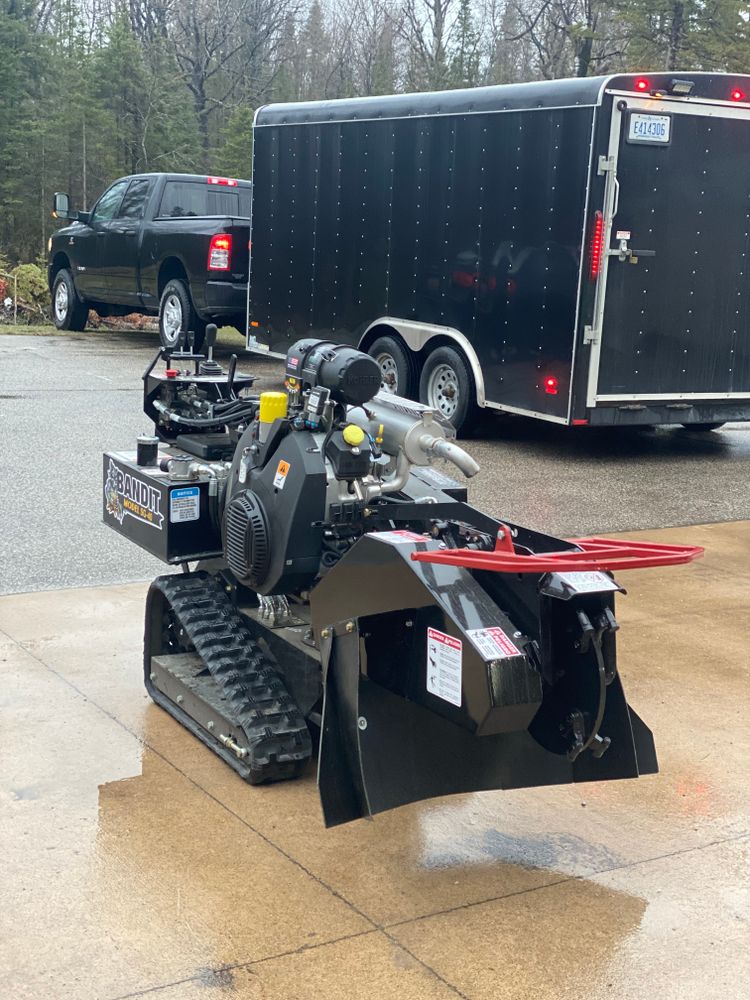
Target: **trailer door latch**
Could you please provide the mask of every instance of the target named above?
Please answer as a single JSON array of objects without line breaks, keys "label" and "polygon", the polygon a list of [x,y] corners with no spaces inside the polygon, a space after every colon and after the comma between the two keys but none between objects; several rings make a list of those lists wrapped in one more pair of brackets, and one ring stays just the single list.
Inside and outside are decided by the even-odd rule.
[{"label": "trailer door latch", "polygon": [[599,329],[591,325],[584,325],[584,333],[583,344],[591,344],[598,343],[600,338]]},{"label": "trailer door latch", "polygon": [[615,169],[615,156],[608,156],[600,155],[598,161],[598,175],[600,176]]},{"label": "trailer door latch", "polygon": [[657,254],[652,250],[635,250],[629,246],[629,233],[628,236],[619,238],[617,247],[608,249],[607,255],[616,257],[623,262],[627,261],[633,264],[638,263],[639,257],[653,257]]}]

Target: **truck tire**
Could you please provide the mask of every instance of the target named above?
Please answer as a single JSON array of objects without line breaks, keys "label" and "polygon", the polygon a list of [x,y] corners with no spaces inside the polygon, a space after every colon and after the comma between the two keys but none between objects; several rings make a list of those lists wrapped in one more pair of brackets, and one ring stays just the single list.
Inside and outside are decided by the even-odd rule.
[{"label": "truck tire", "polygon": [[687,431],[702,432],[708,432],[716,430],[725,425],[725,421],[710,422],[687,424],[682,425]]},{"label": "truck tire", "polygon": [[159,333],[162,346],[169,349],[174,349],[178,346],[182,332],[191,330],[194,332],[194,351],[199,351],[202,347],[205,335],[206,322],[199,317],[193,306],[187,282],[182,279],[171,279],[165,286],[160,300],[159,317]]},{"label": "truck tire", "polygon": [[424,364],[420,380],[419,395],[421,402],[439,411],[451,422],[458,432],[464,435],[469,434],[477,424],[481,412],[476,400],[476,392],[473,378],[467,361],[461,352],[451,347],[443,346],[435,349],[429,354]]},{"label": "truck tire", "polygon": [[89,308],[87,303],[79,298],[70,271],[66,269],[61,269],[54,278],[52,293],[52,307],[54,323],[57,328],[62,330],[83,331],[87,323]]},{"label": "truck tire", "polygon": [[390,336],[383,336],[374,341],[368,352],[377,362],[381,370],[381,391],[408,398],[413,398],[417,388],[417,371],[414,357],[411,351],[403,345],[402,341]]}]

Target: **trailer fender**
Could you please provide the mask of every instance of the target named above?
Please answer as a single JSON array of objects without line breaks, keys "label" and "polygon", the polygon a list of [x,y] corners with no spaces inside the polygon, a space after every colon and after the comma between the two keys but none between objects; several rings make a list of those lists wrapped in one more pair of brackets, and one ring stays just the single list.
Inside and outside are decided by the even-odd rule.
[{"label": "trailer fender", "polygon": [[416,353],[427,347],[433,341],[439,340],[443,343],[446,339],[456,343],[466,357],[472,373],[476,390],[477,404],[481,407],[486,406],[486,398],[483,374],[477,354],[467,337],[455,328],[386,316],[378,319],[370,324],[363,333],[358,345],[361,350],[367,351],[370,343],[384,332],[384,328],[389,328],[397,333],[411,350]]}]

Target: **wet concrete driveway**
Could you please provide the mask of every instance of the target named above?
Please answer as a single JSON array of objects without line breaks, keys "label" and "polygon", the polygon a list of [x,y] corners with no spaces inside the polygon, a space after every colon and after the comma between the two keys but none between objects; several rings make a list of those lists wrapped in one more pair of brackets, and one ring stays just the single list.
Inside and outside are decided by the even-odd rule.
[{"label": "wet concrete driveway", "polygon": [[146,698],[140,676],[144,583],[0,597],[0,996],[9,1000],[94,1000],[146,996],[161,1000],[240,998],[274,1000],[445,998],[563,1000],[750,997],[750,626],[748,622],[750,522],[648,532],[648,537],[706,545],[706,559],[686,567],[626,574],[629,596],[620,600],[620,664],[628,697],[655,733],[662,773],[635,781],[465,796],[420,804],[328,832],[322,827],[313,775],[291,784],[251,789]]}]

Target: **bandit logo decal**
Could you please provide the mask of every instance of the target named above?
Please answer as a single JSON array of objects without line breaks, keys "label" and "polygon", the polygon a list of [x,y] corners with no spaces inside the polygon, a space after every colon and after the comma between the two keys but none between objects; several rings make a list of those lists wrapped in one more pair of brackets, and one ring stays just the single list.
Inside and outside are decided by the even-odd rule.
[{"label": "bandit logo decal", "polygon": [[130,473],[123,471],[111,458],[104,487],[104,494],[107,513],[111,515],[122,525],[125,516],[129,516],[161,530],[163,525],[164,515],[161,510],[161,495],[157,489]]}]

